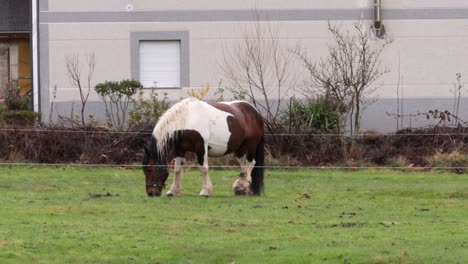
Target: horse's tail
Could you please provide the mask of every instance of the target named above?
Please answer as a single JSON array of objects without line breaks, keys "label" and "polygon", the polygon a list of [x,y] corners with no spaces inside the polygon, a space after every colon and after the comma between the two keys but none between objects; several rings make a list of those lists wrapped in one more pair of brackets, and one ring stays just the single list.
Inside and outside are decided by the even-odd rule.
[{"label": "horse's tail", "polygon": [[264,154],[265,142],[263,134],[262,137],[258,145],[257,146],[255,156],[255,164],[254,169],[253,169],[251,174],[252,180],[251,187],[254,195],[260,195],[264,188],[264,162],[265,156]]}]

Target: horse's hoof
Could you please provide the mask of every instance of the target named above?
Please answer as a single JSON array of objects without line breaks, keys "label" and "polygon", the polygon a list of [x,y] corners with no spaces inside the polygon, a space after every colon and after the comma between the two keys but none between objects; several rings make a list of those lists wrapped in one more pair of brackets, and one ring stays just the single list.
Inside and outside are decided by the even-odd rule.
[{"label": "horse's hoof", "polygon": [[249,186],[238,185],[234,185],[233,188],[234,194],[237,196],[248,196],[253,194]]},{"label": "horse's hoof", "polygon": [[166,196],[171,197],[175,197],[179,195],[179,193],[178,192],[168,191],[166,194]]},{"label": "horse's hoof", "polygon": [[199,196],[204,197],[210,197],[211,195],[209,192],[202,190],[199,195]]},{"label": "horse's hoof", "polygon": [[248,194],[244,191],[234,191],[234,194],[237,196],[245,196]]}]

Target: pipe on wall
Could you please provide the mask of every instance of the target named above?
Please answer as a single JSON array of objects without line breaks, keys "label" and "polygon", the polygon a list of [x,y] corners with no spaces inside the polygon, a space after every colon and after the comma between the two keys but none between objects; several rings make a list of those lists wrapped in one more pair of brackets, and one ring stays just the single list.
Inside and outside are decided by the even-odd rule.
[{"label": "pipe on wall", "polygon": [[373,11],[374,16],[372,25],[371,26],[371,33],[374,37],[379,38],[384,38],[385,36],[385,28],[382,22],[381,17],[381,0],[374,0]]}]

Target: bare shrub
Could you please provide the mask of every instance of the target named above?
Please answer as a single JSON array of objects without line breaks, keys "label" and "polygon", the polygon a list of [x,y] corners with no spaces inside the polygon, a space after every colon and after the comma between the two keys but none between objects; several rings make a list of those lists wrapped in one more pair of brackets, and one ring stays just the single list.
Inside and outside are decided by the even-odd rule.
[{"label": "bare shrub", "polygon": [[72,86],[76,87],[79,91],[81,103],[81,121],[82,125],[85,125],[85,110],[87,102],[89,97],[91,86],[91,82],[94,74],[95,66],[95,57],[94,53],[90,53],[85,55],[86,65],[87,71],[85,80],[82,80],[83,76],[82,77],[83,66],[81,60],[81,55],[76,54],[66,57],[65,60],[67,71],[67,75]]},{"label": "bare shrub", "polygon": [[[292,137],[288,138],[279,134],[287,134],[288,132],[284,127],[282,121],[282,108],[286,105],[284,101],[289,99],[288,94],[294,87],[295,79],[291,70],[291,66],[294,62],[293,55],[288,47],[284,46],[280,41],[278,30],[275,26],[268,22],[264,23],[258,19],[250,29],[244,30],[244,34],[238,45],[232,48],[224,50],[223,59],[220,66],[226,81],[226,86],[225,90],[231,93],[235,99],[241,99],[249,101],[262,113],[265,125],[265,132],[271,135],[266,139],[272,148],[272,152],[276,158],[283,154],[287,154],[292,145],[299,146],[302,141]],[[259,12],[254,12],[255,15],[259,16]],[[221,96],[223,96],[224,88],[221,92]]]},{"label": "bare shrub", "polygon": [[227,85],[226,89],[233,94],[236,99],[244,99],[248,100],[258,109],[263,113],[267,133],[278,133],[282,126],[280,120],[281,108],[286,95],[293,85],[294,78],[293,78],[289,68],[292,61],[292,54],[288,49],[281,46],[277,32],[271,24],[263,25],[256,20],[252,31],[245,30],[242,40],[237,46],[232,49],[225,49],[223,60],[220,67],[227,81]]},{"label": "bare shrub", "polygon": [[[18,161],[16,157],[32,162],[47,163],[73,163],[78,162],[85,157],[87,163],[100,164],[104,163],[119,164],[124,164],[141,161],[141,151],[144,145],[144,142],[150,138],[150,134],[146,133],[112,133],[103,127],[85,126],[74,128],[54,125],[45,127],[38,127],[34,129],[22,128],[4,127],[0,132],[0,159],[12,161]],[[13,158],[10,153],[16,153]]]},{"label": "bare shrub", "polygon": [[[346,123],[350,125],[349,131],[352,137],[354,144],[356,136],[360,133],[360,122],[363,110],[371,101],[370,96],[377,88],[377,86],[372,86],[386,71],[381,69],[379,61],[380,56],[385,47],[390,42],[372,43],[371,42],[361,23],[357,22],[354,26],[354,32],[342,31],[338,26],[329,24],[328,28],[332,36],[333,40],[328,49],[328,55],[323,58],[318,62],[313,62],[302,47],[298,47],[294,52],[297,56],[304,64],[308,71],[310,76],[310,82],[305,85],[302,89],[303,94],[307,95],[322,94],[336,102],[336,110],[339,120],[337,128],[337,132],[344,135]],[[347,152],[344,138],[342,138],[343,148],[343,155],[346,156]]]}]

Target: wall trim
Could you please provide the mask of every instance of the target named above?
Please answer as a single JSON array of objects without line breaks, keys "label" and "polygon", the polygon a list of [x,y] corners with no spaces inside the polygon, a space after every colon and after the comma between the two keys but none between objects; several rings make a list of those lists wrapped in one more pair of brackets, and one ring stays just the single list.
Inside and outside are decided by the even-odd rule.
[{"label": "wall trim", "polygon": [[42,11],[48,11],[49,7],[49,0],[36,0],[39,1],[39,10]]},{"label": "wall trim", "polygon": [[[342,20],[371,20],[373,16],[371,8],[366,9],[307,9],[285,10],[260,10],[256,11],[248,10],[220,10],[166,11],[124,11],[60,12],[41,12],[41,23],[86,23],[109,22],[175,22],[230,21],[315,21]],[[432,19],[468,19],[468,8],[454,9],[385,9],[382,9],[382,16],[383,20],[409,20]]]},{"label": "wall trim", "polygon": [[190,87],[190,44],[190,40],[189,31],[152,31],[148,32],[130,32],[130,64],[131,78],[135,80],[139,80],[140,67],[139,48],[139,42],[142,40],[180,40],[181,45],[180,62],[180,83],[181,87]]}]

